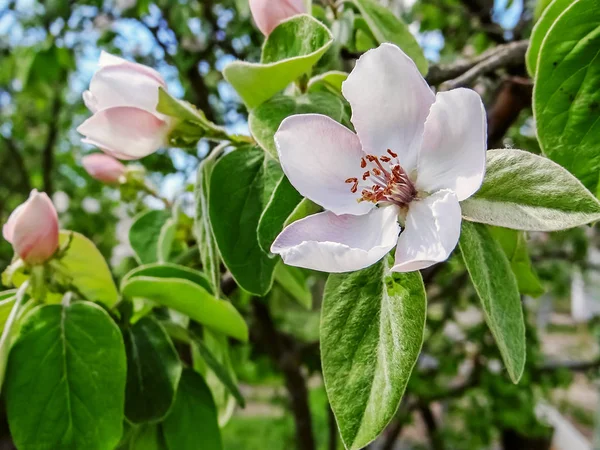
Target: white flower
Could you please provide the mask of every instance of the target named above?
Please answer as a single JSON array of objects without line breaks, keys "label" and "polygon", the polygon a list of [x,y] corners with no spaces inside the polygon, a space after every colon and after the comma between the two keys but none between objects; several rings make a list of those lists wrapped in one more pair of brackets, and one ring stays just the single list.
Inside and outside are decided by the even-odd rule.
[{"label": "white flower", "polygon": [[99,62],[100,67],[91,80],[89,89],[83,93],[84,102],[93,115],[78,127],[77,131],[86,137],[81,141],[95,145],[108,154],[116,158],[128,160],[141,158],[154,152],[166,144],[171,125],[169,118],[157,112],[156,108],[158,103],[159,87],[166,88],[165,82],[157,71],[144,65],[128,61],[102,51]]},{"label": "white flower", "polygon": [[[459,202],[469,197],[479,189],[485,172],[486,114],[479,95],[472,90],[458,89],[434,95],[410,58],[394,45],[384,44],[362,55],[343,87],[343,94],[352,107],[352,120],[356,134],[328,117],[315,114],[297,115],[286,118],[274,137],[283,169],[293,186],[303,195],[323,207],[326,211],[295,222],[283,230],[270,248],[273,253],[280,254],[286,264],[328,272],[354,271],[373,265],[397,245],[393,271],[404,272],[422,269],[447,259],[457,244],[460,233],[461,213]],[[402,234],[398,219],[402,220]]]}]

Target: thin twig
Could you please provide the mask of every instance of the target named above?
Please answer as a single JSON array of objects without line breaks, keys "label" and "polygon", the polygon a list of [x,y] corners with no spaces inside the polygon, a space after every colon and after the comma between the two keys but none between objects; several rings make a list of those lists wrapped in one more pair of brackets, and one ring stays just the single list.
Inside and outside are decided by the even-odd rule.
[{"label": "thin twig", "polygon": [[494,51],[489,53],[487,58],[480,61],[461,75],[452,80],[446,81],[440,86],[440,90],[448,90],[463,86],[467,86],[479,77],[502,67],[506,67],[523,64],[525,55],[529,44],[529,40],[522,40],[499,46],[492,50]]}]

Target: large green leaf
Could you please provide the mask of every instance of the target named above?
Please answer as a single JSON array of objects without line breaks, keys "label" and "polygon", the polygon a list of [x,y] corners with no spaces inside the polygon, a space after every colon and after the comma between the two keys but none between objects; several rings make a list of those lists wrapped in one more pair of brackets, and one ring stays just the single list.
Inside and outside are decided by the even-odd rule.
[{"label": "large green leaf", "polygon": [[123,278],[120,286],[123,287],[127,281],[136,277],[174,278],[178,278],[190,281],[193,283],[197,284],[207,291],[212,293],[213,288],[211,284],[204,273],[198,271],[187,267],[171,263],[155,263],[146,265],[139,266],[126,274]]},{"label": "large green leaf", "polygon": [[223,449],[217,416],[217,412],[211,392],[203,378],[191,369],[185,369],[182,375],[177,394],[176,400],[171,412],[162,425],[164,436],[169,450],[219,450]]},{"label": "large green leaf", "polygon": [[523,372],[526,355],[525,325],[517,283],[509,262],[501,246],[493,237],[485,225],[463,222],[459,245],[463,258],[476,291],[481,301],[487,323],[495,339],[508,372],[513,382],[517,383]]},{"label": "large green leaf", "polygon": [[389,42],[394,44],[401,48],[415,63],[420,72],[424,75],[428,72],[428,63],[421,48],[415,38],[410,31],[408,25],[398,18],[386,7],[373,0],[352,0],[352,3],[356,5],[365,21],[366,21],[373,35],[379,43]]},{"label": "large green leaf", "polygon": [[259,244],[262,250],[266,253],[270,253],[270,248],[277,236],[282,230],[285,222],[301,201],[303,197],[300,195],[285,176],[283,176],[273,192],[260,218],[257,229]]},{"label": "large green leaf", "polygon": [[600,0],[577,0],[564,11],[553,24],[542,44],[539,56],[533,96],[538,138],[543,151],[549,157],[570,171],[589,189],[597,189],[600,170],[600,80]]},{"label": "large green leaf", "polygon": [[492,235],[500,244],[510,262],[514,274],[517,280],[519,291],[522,294],[538,297],[544,293],[544,289],[532,266],[527,247],[525,232],[498,227],[489,227],[489,230]]},{"label": "large green leaf", "polygon": [[274,136],[282,121],[287,117],[296,114],[318,113],[328,116],[341,123],[344,113],[344,105],[339,96],[326,92],[315,92],[295,97],[284,95],[278,95],[253,110],[249,116],[249,127],[252,134],[261,147],[267,151],[273,158],[278,159],[277,149],[274,140]]},{"label": "large green leaf", "polygon": [[61,231],[59,237],[60,245],[64,246],[68,241],[69,247],[61,258],[52,262],[56,270],[55,275],[58,281],[72,286],[88,300],[102,303],[108,307],[114,306],[118,300],[118,292],[107,263],[92,241],[80,234],[72,231]]},{"label": "large green leaf", "polygon": [[78,302],[69,306],[59,305],[47,305],[36,308],[27,315],[9,357],[5,389],[7,414],[12,437],[18,450],[47,450],[66,449],[113,450],[121,438],[123,426],[123,413],[126,371],[126,359],[122,336],[117,326],[103,309],[91,302]]},{"label": "large green leaf", "polygon": [[248,108],[254,108],[270,98],[289,84],[306,73],[310,72],[312,67],[323,55],[333,41],[333,37],[331,33],[325,26],[315,19],[307,15],[299,15],[285,21],[278,25],[268,37],[263,47],[261,63],[251,63],[239,61],[228,64],[223,71],[224,78],[234,87]]},{"label": "large green leaf", "polygon": [[209,196],[210,178],[218,157],[221,152],[214,149],[210,155],[201,162],[198,168],[195,191],[196,207],[196,214],[194,220],[194,232],[198,245],[203,269],[212,284],[214,293],[219,293],[221,276],[220,271],[220,259],[217,246],[212,229],[209,216],[209,206],[208,202]]},{"label": "large green leaf", "polygon": [[533,77],[536,75],[539,52],[543,42],[550,28],[558,17],[574,0],[554,0],[548,7],[544,9],[543,13],[533,29],[531,35],[529,45],[526,56],[526,61],[528,72]]},{"label": "large green leaf", "polygon": [[283,175],[279,164],[259,148],[242,148],[225,155],[215,166],[211,179],[209,202],[209,213],[214,236],[224,263],[238,284],[248,292],[261,296],[266,294],[272,285],[274,268],[277,261],[262,250],[258,241],[257,229],[260,218],[269,201],[275,187]]},{"label": "large green leaf", "polygon": [[247,341],[248,337],[248,331],[247,326],[242,316],[230,302],[216,298],[200,285],[183,278],[162,278],[154,276],[134,276],[125,280],[121,287],[123,295],[130,298],[144,298],[173,309],[208,327],[215,329],[240,340]]},{"label": "large green leaf", "polygon": [[136,258],[140,264],[147,264],[159,261],[159,246],[161,234],[164,227],[170,227],[169,221],[172,215],[167,210],[151,210],[140,214],[135,219],[129,231],[129,238],[130,244],[135,253]]},{"label": "large green leaf", "polygon": [[348,73],[340,71],[329,71],[316,76],[310,79],[308,85],[308,91],[311,93],[315,92],[327,91],[338,95],[342,93],[342,83],[347,79]]},{"label": "large green leaf", "polygon": [[488,151],[486,173],[482,187],[475,195],[461,203],[463,217],[468,220],[519,230],[550,231],[571,228],[592,222],[600,219],[600,202],[572,175],[562,167],[548,159],[520,150],[502,149]]},{"label": "large green leaf", "polygon": [[136,424],[160,421],[167,415],[175,399],[175,395],[181,374],[182,366],[177,353],[167,333],[154,318],[147,316],[142,318],[133,325],[123,331],[128,363],[125,408],[125,415],[130,422]]},{"label": "large green leaf", "polygon": [[342,439],[348,449],[360,449],[376,438],[395,415],[423,342],[426,306],[425,290],[419,272],[403,273],[389,273],[389,266],[384,260],[370,267],[354,273],[330,275],[326,285],[321,320],[321,355],[326,390],[339,427]]}]

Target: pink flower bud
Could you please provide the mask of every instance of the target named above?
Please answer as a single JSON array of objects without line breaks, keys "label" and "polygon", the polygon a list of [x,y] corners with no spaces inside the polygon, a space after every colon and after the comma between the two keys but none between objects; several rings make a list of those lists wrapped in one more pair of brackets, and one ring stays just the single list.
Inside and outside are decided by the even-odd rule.
[{"label": "pink flower bud", "polygon": [[170,127],[170,119],[156,111],[160,88],[166,88],[166,83],[159,73],[152,68],[102,52],[99,63],[100,67],[91,80],[89,89],[83,93],[84,102],[93,115],[82,124],[77,130],[85,136],[84,142],[98,146],[105,152],[116,158],[129,160],[138,159],[153,153],[166,143]]},{"label": "pink flower bud", "polygon": [[250,9],[257,26],[264,35],[268,36],[279,23],[295,15],[306,13],[306,6],[304,0],[249,0]]},{"label": "pink flower bud", "polygon": [[82,164],[84,168],[90,176],[102,182],[112,184],[119,183],[121,178],[126,174],[126,167],[120,162],[108,155],[100,153],[96,153],[82,157]]},{"label": "pink flower bud", "polygon": [[28,200],[15,209],[3,227],[3,236],[12,245],[15,252],[26,262],[33,265],[42,264],[54,254],[59,245],[59,229],[57,213],[49,197],[44,193],[33,190]]}]

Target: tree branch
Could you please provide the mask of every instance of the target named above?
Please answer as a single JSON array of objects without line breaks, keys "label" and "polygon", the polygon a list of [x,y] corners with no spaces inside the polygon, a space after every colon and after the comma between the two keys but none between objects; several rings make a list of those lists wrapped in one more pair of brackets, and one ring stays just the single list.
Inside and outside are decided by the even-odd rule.
[{"label": "tree branch", "polygon": [[255,330],[257,334],[257,340],[262,343],[264,349],[282,372],[284,377],[296,428],[296,439],[299,450],[316,450],[312,427],[312,419],[309,407],[306,381],[302,373],[299,356],[292,342],[283,338],[276,329],[268,308],[260,298],[254,298],[252,304],[256,321],[258,326]]},{"label": "tree branch", "polygon": [[51,196],[53,192],[53,179],[54,157],[54,150],[58,136],[60,125],[59,117],[62,106],[62,89],[59,89],[55,94],[52,104],[49,124],[49,128],[44,148],[42,154],[43,185],[45,193],[49,196]]},{"label": "tree branch", "polygon": [[468,64],[460,62],[446,68],[446,74],[455,74],[459,67],[461,70],[468,69],[458,76],[455,79],[446,81],[440,86],[440,90],[448,90],[468,85],[481,76],[494,71],[500,68],[521,65],[524,63],[525,54],[529,44],[529,40],[522,40],[498,46],[484,53],[477,58],[471,61],[471,67],[467,68]]}]

